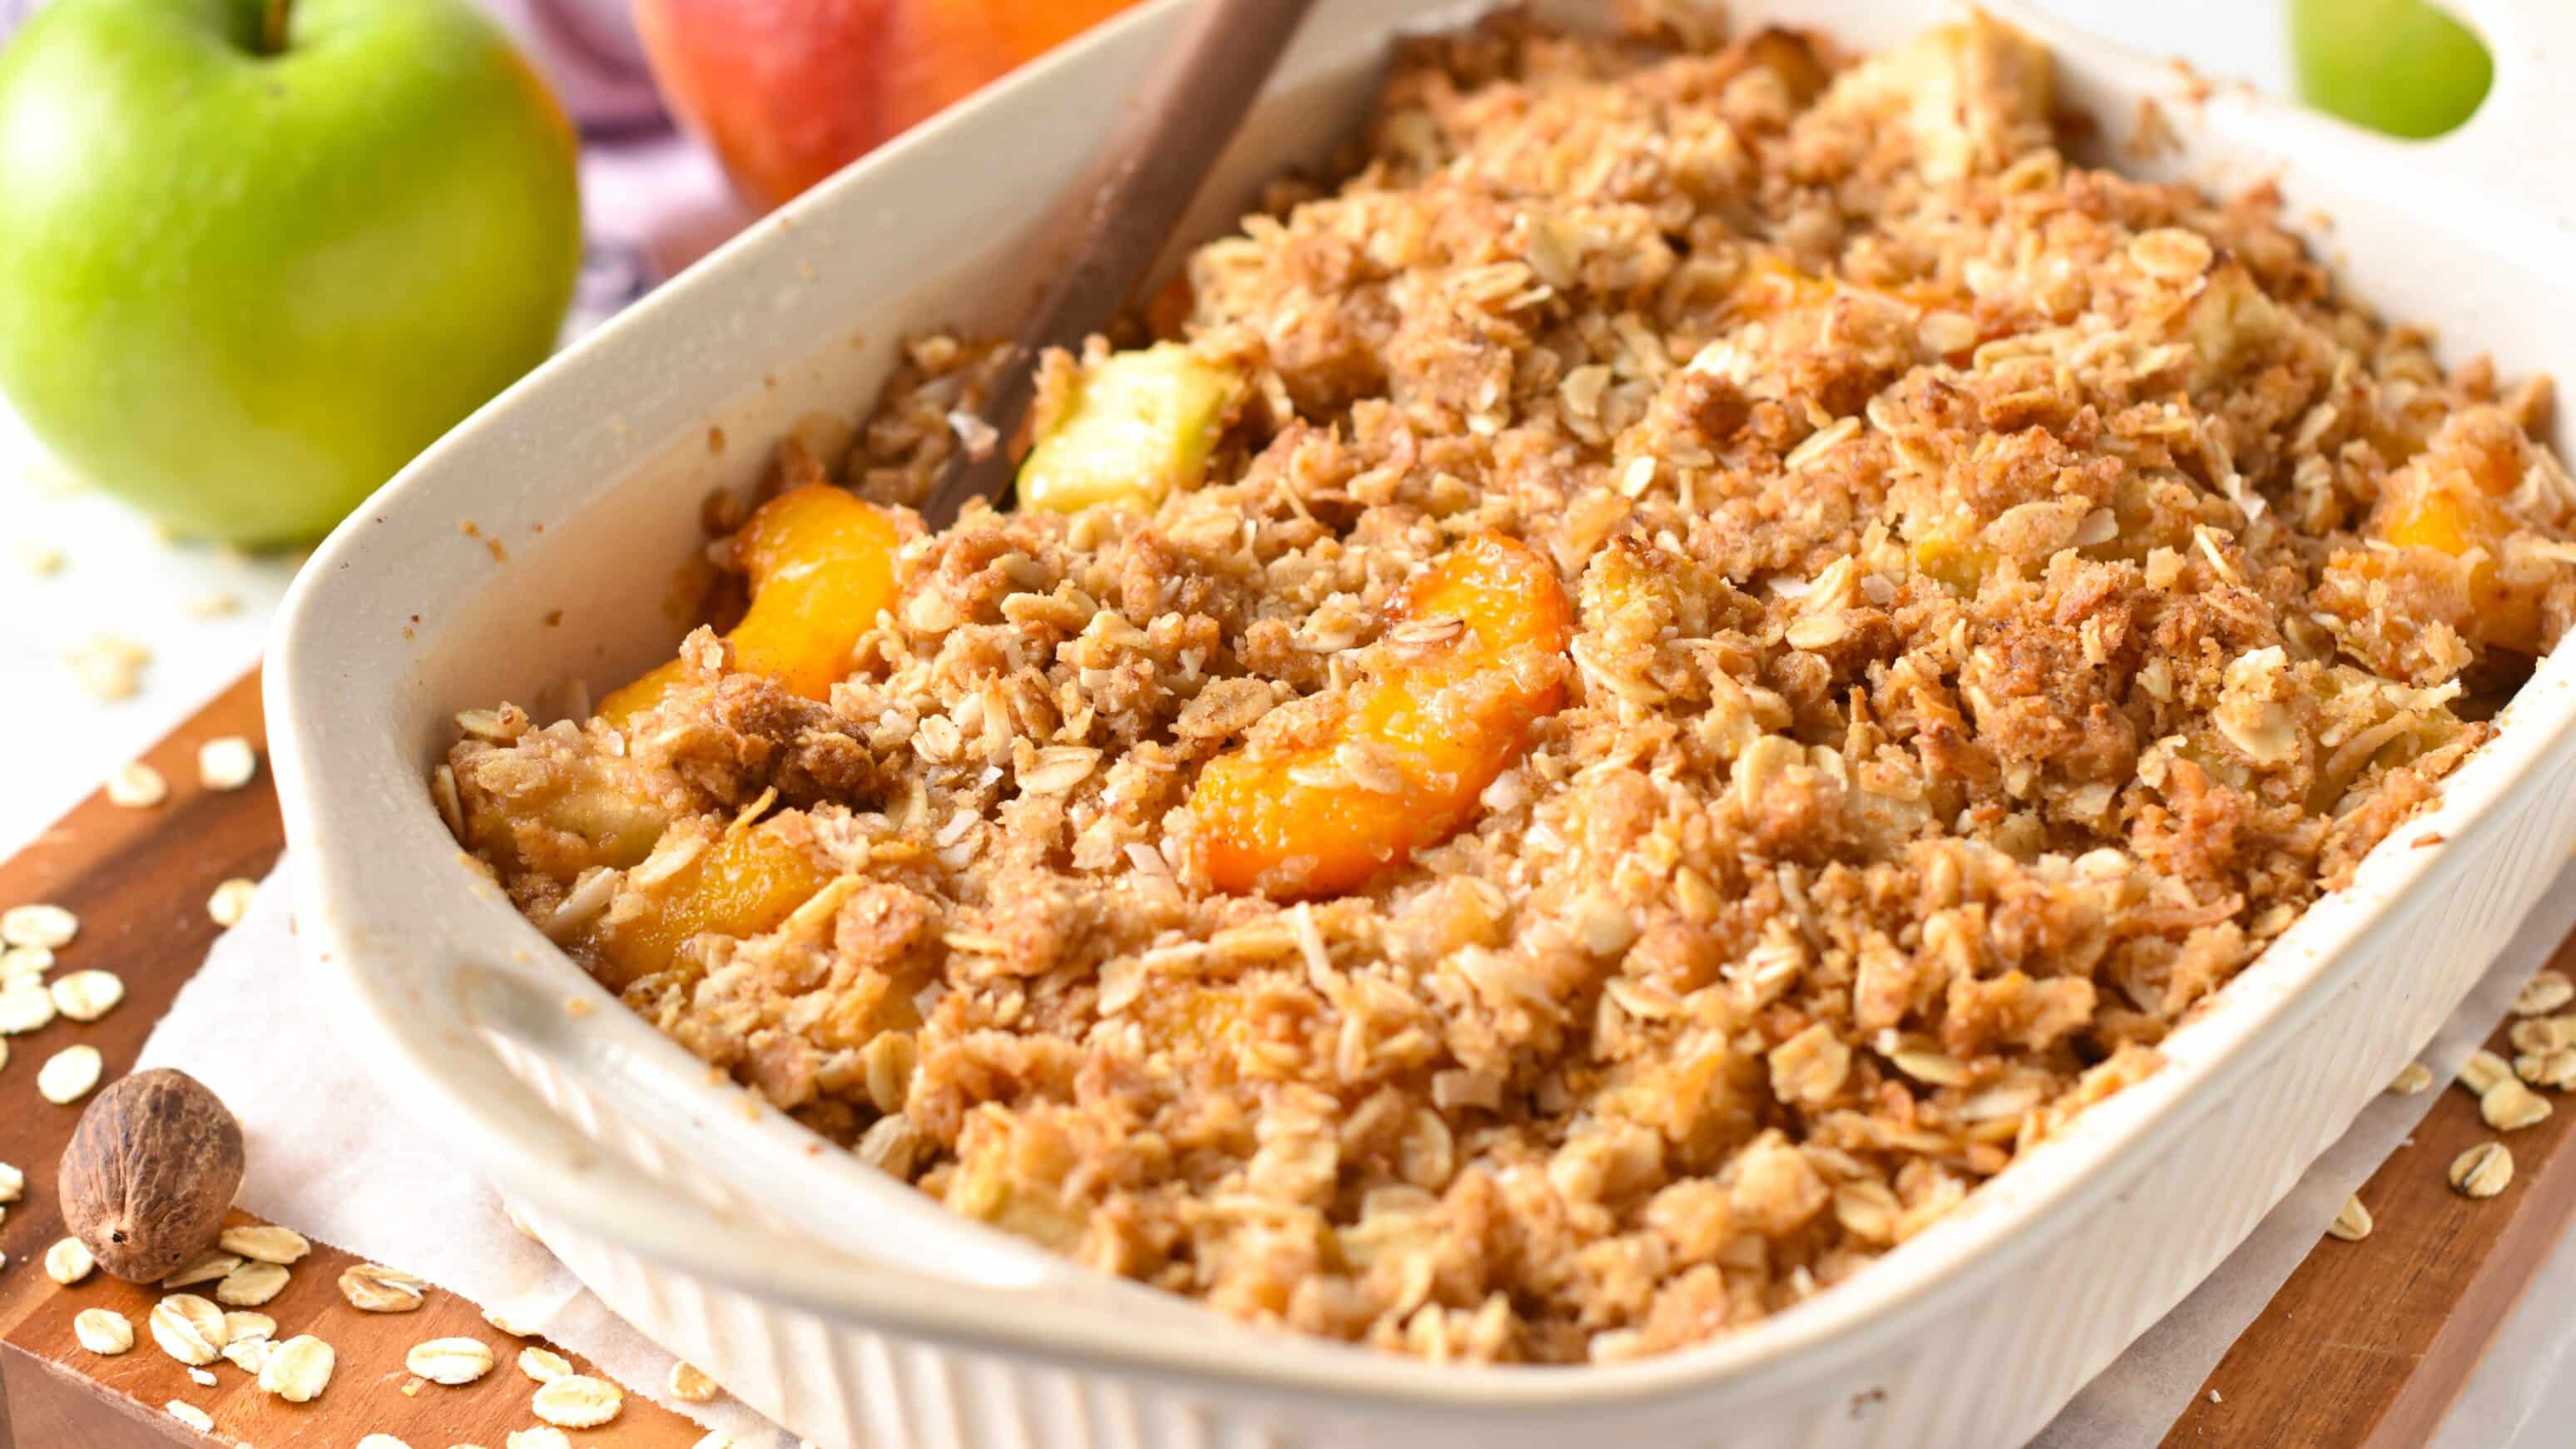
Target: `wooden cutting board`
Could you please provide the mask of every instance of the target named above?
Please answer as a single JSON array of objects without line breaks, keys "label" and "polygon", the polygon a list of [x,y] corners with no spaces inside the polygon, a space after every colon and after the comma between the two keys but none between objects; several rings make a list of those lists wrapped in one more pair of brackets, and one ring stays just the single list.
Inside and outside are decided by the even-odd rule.
[{"label": "wooden cutting board", "polygon": [[[0,1221],[0,1355],[0,1449],[45,1449],[246,1443],[260,1449],[349,1449],[368,1433],[392,1434],[414,1449],[502,1449],[509,1431],[539,1426],[529,1406],[536,1385],[514,1366],[518,1351],[531,1343],[490,1326],[473,1303],[434,1288],[419,1311],[388,1315],[358,1313],[335,1287],[340,1273],[360,1260],[323,1244],[293,1268],[289,1288],[259,1310],[277,1319],[279,1338],[309,1332],[334,1346],[338,1362],[328,1389],[306,1406],[261,1393],[250,1375],[219,1359],[210,1388],[153,1345],[144,1323],[162,1293],[95,1274],[74,1287],[59,1287],[41,1271],[44,1249],[63,1235],[53,1179],[79,1109],[45,1103],[34,1086],[38,1066],[55,1051],[81,1041],[103,1052],[109,1080],[129,1069],[148,1035],[219,934],[205,903],[221,880],[264,877],[284,846],[281,820],[266,769],[241,791],[210,792],[197,785],[196,751],[203,741],[227,735],[263,738],[257,672],[245,677],[146,756],[171,784],[170,800],[150,810],[121,809],[95,794],[0,870],[0,906],[47,900],[70,908],[83,923],[56,970],[113,969],[127,985],[124,1003],[96,1024],[56,1023],[8,1041],[8,1062],[0,1068],[0,1159],[25,1171],[26,1195]],[[576,1445],[644,1449],[691,1449],[703,1431],[632,1393],[612,1425],[569,1434]],[[413,1344],[447,1336],[477,1337],[496,1352],[496,1369],[471,1386],[445,1387],[416,1380],[403,1365]],[[138,1332],[135,1349],[111,1359],[84,1352],[74,1341],[72,1318],[92,1306],[125,1313]],[[174,1399],[210,1414],[216,1432],[202,1436],[166,1412]]]},{"label": "wooden cutting board", "polygon": [[[369,1316],[349,1307],[334,1285],[351,1256],[320,1244],[267,1311],[283,1336],[307,1331],[334,1345],[339,1361],[329,1390],[306,1406],[264,1395],[242,1371],[219,1361],[213,1388],[198,1385],[142,1331],[158,1292],[96,1276],[65,1289],[43,1275],[40,1256],[62,1233],[52,1181],[78,1110],[42,1102],[33,1079],[48,1055],[78,1041],[101,1049],[111,1077],[124,1071],[218,934],[204,903],[221,880],[265,875],[282,849],[282,827],[266,770],[245,790],[210,793],[195,783],[198,744],[228,734],[262,738],[256,673],[237,684],[146,756],[172,784],[171,799],[152,810],[120,809],[95,795],[0,870],[0,906],[48,900],[72,909],[84,924],[59,969],[112,968],[127,984],[125,1003],[96,1024],[61,1022],[9,1041],[9,1063],[0,1069],[0,1160],[25,1170],[27,1192],[0,1223],[0,1449],[248,1444],[260,1449],[348,1449],[369,1433],[390,1434],[416,1449],[502,1449],[508,1432],[537,1425],[528,1403],[535,1386],[512,1365],[525,1341],[490,1326],[473,1304],[436,1289],[417,1313]],[[2565,1151],[2576,1104],[2509,1138],[2517,1172],[2501,1197],[2473,1202],[2448,1189],[2444,1168],[2459,1151],[2491,1137],[2466,1092],[2445,1087],[2420,1129],[2360,1193],[2377,1221],[2365,1242],[2322,1241],[2233,1349],[2165,1440],[2168,1447],[2221,1445],[2418,1449],[2453,1401],[2520,1294],[2576,1214],[2576,1152]],[[700,1437],[696,1426],[632,1393],[614,1424],[569,1435],[576,1445],[687,1449]],[[500,1364],[480,1382],[459,1389],[422,1383],[403,1368],[411,1345],[443,1336],[474,1336],[493,1348]],[[124,1312],[138,1328],[137,1348],[113,1359],[77,1347],[71,1319],[89,1306]],[[208,1439],[166,1412],[173,1399],[205,1409],[217,1427]],[[2576,973],[2576,937],[2554,963]]]}]

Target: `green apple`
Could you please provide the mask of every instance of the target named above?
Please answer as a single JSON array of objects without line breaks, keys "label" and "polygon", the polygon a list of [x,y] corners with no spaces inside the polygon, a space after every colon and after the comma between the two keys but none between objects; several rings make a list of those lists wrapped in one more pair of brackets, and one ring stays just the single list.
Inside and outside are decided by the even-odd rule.
[{"label": "green apple", "polygon": [[581,245],[573,133],[559,105],[497,27],[464,0],[61,0],[39,12],[0,56],[0,390],[63,463],[182,533],[257,546],[318,537],[429,442],[548,354],[571,294]]},{"label": "green apple", "polygon": [[[2420,138],[2438,135],[2464,122],[2484,98],[2492,79],[2492,60],[2476,36],[2451,16],[2420,0],[2294,0],[2290,15],[2292,47],[2300,96],[2311,104],[2356,123],[2402,137]],[[2567,0],[2538,0],[2545,4],[2563,4]]]}]

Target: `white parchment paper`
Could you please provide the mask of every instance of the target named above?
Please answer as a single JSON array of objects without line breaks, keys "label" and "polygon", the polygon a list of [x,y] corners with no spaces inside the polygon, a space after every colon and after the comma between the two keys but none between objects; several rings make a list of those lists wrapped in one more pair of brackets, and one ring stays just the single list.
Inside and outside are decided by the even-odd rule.
[{"label": "white parchment paper", "polygon": [[[591,1360],[628,1387],[735,1438],[738,1449],[792,1449],[795,1440],[738,1404],[686,1405],[670,1400],[665,1386],[672,1358],[610,1312],[538,1244],[512,1228],[495,1193],[459,1169],[424,1122],[431,1104],[392,1100],[343,1049],[331,1015],[338,994],[308,976],[291,929],[291,890],[282,871],[263,884],[248,916],[223,938],[147,1043],[140,1065],[181,1067],[208,1083],[241,1117],[250,1145],[242,1206],[342,1249],[413,1272]],[[2316,1242],[2341,1204],[2402,1141],[2436,1096],[2379,1098],[2221,1268],[2068,1406],[2032,1449],[2146,1449],[2159,1441],[2227,1349]],[[2510,1335],[2512,1363],[2490,1366],[2460,1415],[2479,1431],[2471,1438],[2444,1432],[2440,1449],[2493,1449],[2542,1414],[2575,1329],[2566,1306],[2576,1300],[2576,1256],[2563,1252],[2519,1313],[2540,1326]],[[2576,923],[2576,866],[2569,870],[2424,1058],[2441,1082],[2493,1027],[2516,989]],[[491,1340],[506,1360],[516,1343],[496,1329]]]}]

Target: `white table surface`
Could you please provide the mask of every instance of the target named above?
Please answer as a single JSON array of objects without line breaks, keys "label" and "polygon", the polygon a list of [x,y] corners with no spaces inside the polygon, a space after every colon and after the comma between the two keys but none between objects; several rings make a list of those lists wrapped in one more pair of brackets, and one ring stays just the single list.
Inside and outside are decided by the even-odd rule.
[{"label": "white table surface", "polygon": [[[0,852],[26,844],[104,777],[221,690],[257,659],[262,634],[299,561],[291,557],[246,557],[208,546],[172,544],[120,506],[65,479],[0,405],[0,760]],[[2285,90],[2288,58],[2274,6],[2242,0],[2173,0],[2141,6],[2110,0],[2038,0],[2042,7],[2150,52],[2182,53],[2205,73]],[[2498,1359],[2483,1367],[2439,1440],[2444,1449],[2561,1449],[2576,1438],[2576,1382],[2524,1357]],[[77,689],[64,658],[99,633],[127,637],[151,651],[137,695],[120,703],[98,704]],[[2505,1336],[2518,1339],[2534,1317],[2560,1319],[2576,1302],[2576,1252],[2562,1246]],[[60,551],[63,565],[51,574],[34,574],[17,558],[23,544]],[[616,191],[620,177],[593,166],[585,192],[594,202]],[[197,602],[218,593],[236,602],[230,614],[204,618]]]}]

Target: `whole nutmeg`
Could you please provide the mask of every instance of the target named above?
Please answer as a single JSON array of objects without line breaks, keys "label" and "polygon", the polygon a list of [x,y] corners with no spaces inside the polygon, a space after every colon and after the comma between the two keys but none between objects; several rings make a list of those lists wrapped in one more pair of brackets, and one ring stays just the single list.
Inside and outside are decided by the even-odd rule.
[{"label": "whole nutmeg", "polygon": [[183,1072],[159,1068],[126,1076],[99,1093],[85,1110],[62,1160],[57,1189],[67,1226],[88,1247],[100,1267],[119,1278],[141,1282],[157,1280],[181,1268],[214,1245],[244,1174],[244,1142],[237,1119],[207,1087]]}]

